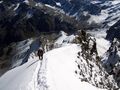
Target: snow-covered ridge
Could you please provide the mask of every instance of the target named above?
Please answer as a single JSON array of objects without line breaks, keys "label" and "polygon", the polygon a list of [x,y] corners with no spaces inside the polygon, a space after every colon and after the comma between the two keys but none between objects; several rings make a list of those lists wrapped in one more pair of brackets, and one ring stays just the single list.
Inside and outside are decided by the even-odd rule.
[{"label": "snow-covered ridge", "polygon": [[[61,45],[48,52],[44,53],[43,61],[39,61],[38,57],[36,54],[37,51],[40,46],[39,39],[31,40],[30,39],[29,44],[28,44],[24,41],[18,44],[17,47],[19,47],[18,50],[21,54],[22,49],[24,49],[23,51],[29,47],[28,53],[27,51],[28,56],[25,60],[25,62],[20,66],[13,68],[15,69],[10,70],[1,77],[0,80],[0,90],[22,90],[50,90],[86,90],[90,89],[95,90],[110,89],[110,88],[114,89],[118,88],[117,83],[114,78],[113,76],[109,75],[103,67],[98,56],[102,56],[106,51],[108,47],[102,47],[102,43],[99,41],[103,40],[101,41],[107,44],[104,45],[109,45],[109,43],[103,38],[99,36],[95,38],[90,36],[86,38],[86,37],[83,36],[86,34],[80,34],[79,37],[81,38],[82,42],[78,44],[71,44],[75,38],[76,40],[77,35],[68,35],[64,32],[62,30],[59,36],[60,36],[55,42],[55,46],[56,44]],[[99,51],[102,49],[102,51],[97,54],[96,50],[92,52],[92,48],[94,44],[95,42],[97,45],[96,49]],[[12,79],[13,79],[12,83],[8,84]],[[89,48],[85,48],[87,44]],[[23,58],[21,58],[21,61],[24,61]],[[80,33],[84,33],[84,31],[82,32]],[[16,59],[17,61],[17,56]],[[18,59],[19,61],[19,56]]]},{"label": "snow-covered ridge", "polygon": [[[0,90],[21,90],[43,90],[41,89],[50,90],[82,90],[87,90],[88,88],[94,90],[99,90],[99,89],[85,82],[81,82],[76,76],[75,72],[74,72],[77,67],[76,68],[75,60],[77,53],[79,49],[80,48],[76,45],[69,45],[61,48],[55,49],[51,51],[44,54],[44,58],[42,62],[40,62],[34,53],[31,53],[29,59],[28,57],[28,62],[27,62],[24,64],[9,71],[3,75],[0,79]],[[12,79],[12,83],[11,81]],[[87,88],[86,86],[87,84]]]}]

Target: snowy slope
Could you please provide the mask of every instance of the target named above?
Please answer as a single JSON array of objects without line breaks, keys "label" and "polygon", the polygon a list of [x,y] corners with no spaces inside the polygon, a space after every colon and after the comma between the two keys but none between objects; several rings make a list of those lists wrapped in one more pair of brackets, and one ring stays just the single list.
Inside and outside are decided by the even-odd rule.
[{"label": "snowy slope", "polygon": [[38,47],[39,48],[41,43],[40,43],[39,39],[35,38],[37,39],[29,39],[19,42],[15,47],[15,51],[14,49],[13,54],[14,56],[12,58],[12,66],[11,64],[12,68],[13,68],[23,64],[28,61],[29,56],[31,53],[36,51],[37,49],[38,51]]},{"label": "snowy slope", "polygon": [[34,87],[35,87],[35,83],[38,83],[36,82],[31,82],[33,79],[33,81],[35,80],[34,77],[37,73],[36,70],[39,71],[36,69],[38,69],[40,65],[40,60],[39,62],[38,58],[33,57],[35,58],[30,57],[28,61],[28,62],[21,66],[15,68],[9,71],[3,75],[0,79],[0,90],[35,90]]},{"label": "snowy slope", "polygon": [[23,64],[23,65],[13,69],[4,74],[0,79],[0,90],[86,90],[90,89],[93,90],[97,90],[99,89],[87,83],[83,82],[82,82],[76,77],[75,70],[77,68],[75,64],[76,56],[79,49],[77,45],[68,45],[61,48],[55,49],[46,53],[42,62],[38,61],[38,57],[36,57],[34,53],[31,54],[29,58],[27,63]]},{"label": "snowy slope", "polygon": [[77,67],[75,61],[77,57],[76,56],[79,49],[77,46],[78,45],[69,45],[58,49],[56,49],[47,53],[47,58],[49,59],[48,62],[48,66],[47,75],[49,90],[87,90],[89,89],[94,90],[98,90],[100,89],[96,88],[93,86],[87,83],[83,82],[82,82],[76,77],[75,70]]},{"label": "snowy slope", "polygon": [[119,18],[120,14],[120,1],[118,0],[111,0],[107,1],[107,0],[105,2],[101,2],[101,1],[98,3],[94,3],[96,2],[92,1],[93,4],[97,4],[100,5],[101,9],[101,13],[98,15],[90,15],[90,17],[88,21],[90,23],[94,22],[97,23],[102,23],[104,27],[105,26],[108,26],[109,27],[113,25],[119,20],[120,20],[120,16]]},{"label": "snowy slope", "polygon": [[72,35],[66,35],[68,34],[63,31],[61,31],[59,35],[59,37],[54,43],[54,47],[58,48],[59,47],[63,46],[70,43],[75,39],[75,35],[74,34]]},{"label": "snowy slope", "polygon": [[109,41],[105,39],[106,35],[106,33],[104,29],[102,30],[98,31],[100,30],[96,31],[88,31],[87,33],[91,34],[94,38],[95,37],[97,45],[97,47],[98,55],[101,56],[108,50],[110,46],[110,42]]}]

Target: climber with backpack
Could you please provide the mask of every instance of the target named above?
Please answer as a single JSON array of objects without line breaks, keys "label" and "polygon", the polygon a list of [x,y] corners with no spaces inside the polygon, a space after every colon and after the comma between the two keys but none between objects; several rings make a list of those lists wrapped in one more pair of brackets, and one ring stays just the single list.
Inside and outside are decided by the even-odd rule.
[{"label": "climber with backpack", "polygon": [[42,61],[43,57],[44,52],[42,48],[39,48],[37,54],[39,58],[40,61],[41,59]]}]

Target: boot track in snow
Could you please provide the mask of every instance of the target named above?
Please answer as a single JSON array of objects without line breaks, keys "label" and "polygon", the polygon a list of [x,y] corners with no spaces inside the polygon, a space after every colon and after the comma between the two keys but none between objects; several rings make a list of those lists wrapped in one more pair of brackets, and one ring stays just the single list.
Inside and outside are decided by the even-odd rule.
[{"label": "boot track in snow", "polygon": [[46,58],[42,58],[44,59],[40,62],[40,66],[37,77],[38,90],[48,90],[47,81],[46,77],[47,63],[47,59]]}]

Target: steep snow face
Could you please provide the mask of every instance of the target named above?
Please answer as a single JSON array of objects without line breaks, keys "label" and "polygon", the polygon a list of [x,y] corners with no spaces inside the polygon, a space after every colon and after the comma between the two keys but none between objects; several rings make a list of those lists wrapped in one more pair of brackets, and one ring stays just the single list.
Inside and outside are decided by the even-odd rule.
[{"label": "steep snow face", "polygon": [[106,38],[96,38],[97,47],[98,55],[101,56],[108,50],[110,46],[110,42],[105,39]]},{"label": "steep snow face", "polygon": [[37,87],[37,80],[35,78],[37,74],[40,67],[40,62],[37,56],[36,58],[35,55],[32,53],[28,60],[28,62],[21,66],[15,68],[11,70],[6,73],[1,77],[0,78],[0,90],[38,90],[36,89]]},{"label": "steep snow face", "polygon": [[39,48],[41,43],[40,43],[39,39],[34,39],[36,40],[30,39],[26,40],[25,40],[21,42],[20,42],[16,45],[15,50],[13,52],[14,56],[12,58],[12,65],[11,63],[12,67],[13,68],[17,66],[21,65],[28,61],[29,55],[33,52],[37,50],[39,49],[37,48]]},{"label": "steep snow face", "polygon": [[15,67],[21,65],[23,61],[23,57],[24,59],[26,55],[28,50],[30,49],[30,44],[31,44],[33,40],[31,40],[27,39],[29,40],[25,40],[23,41],[18,43],[15,48],[17,48],[12,52],[14,55],[12,58],[12,67]]},{"label": "steep snow face", "polygon": [[59,35],[59,38],[55,41],[54,46],[55,47],[57,48],[72,42],[75,38],[75,35],[66,35],[68,34],[63,31],[61,31]]},{"label": "steep snow face", "polygon": [[105,39],[106,37],[106,32],[105,31],[107,30],[103,29],[101,29],[97,31],[93,30],[95,31],[87,31],[87,33],[91,34],[94,38],[95,36],[96,42],[97,46],[96,44],[97,48],[98,55],[100,56],[100,57],[104,55],[107,50],[109,49],[110,45],[110,41],[109,41]]}]

